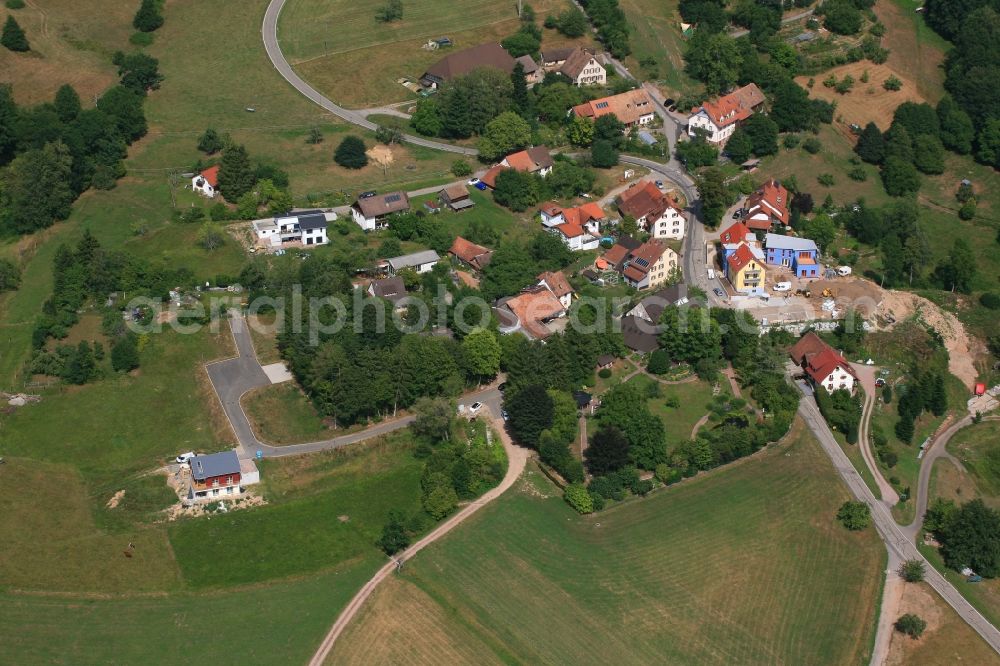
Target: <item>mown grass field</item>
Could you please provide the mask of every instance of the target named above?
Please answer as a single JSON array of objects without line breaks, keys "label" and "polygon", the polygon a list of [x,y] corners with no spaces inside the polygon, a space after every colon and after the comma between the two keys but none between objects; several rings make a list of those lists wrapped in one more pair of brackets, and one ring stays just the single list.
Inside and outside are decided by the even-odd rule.
[{"label": "mown grass field", "polygon": [[[709,412],[709,405],[712,399],[713,384],[698,379],[697,381],[674,385],[659,385],[659,395],[648,398],[647,403],[651,412],[663,421],[667,436],[668,447],[672,447],[691,438],[692,429],[699,420]],[[658,383],[646,375],[640,373],[627,382],[636,385],[644,392]],[[722,393],[730,394],[728,382],[721,378],[720,387]],[[666,405],[667,401],[673,397],[677,398],[680,404],[676,408]]]},{"label": "mown grass field", "polygon": [[875,532],[848,533],[834,521],[835,510],[847,497],[826,456],[799,423],[791,441],[760,456],[591,516],[578,517],[535,470],[512,491],[474,516],[462,528],[423,551],[381,588],[346,631],[329,663],[501,663],[782,663],[839,664],[867,662],[884,556]]},{"label": "mown grass field", "polygon": [[257,436],[264,441],[277,445],[290,444],[320,440],[338,434],[327,429],[315,408],[294,381],[274,384],[256,389],[242,398],[242,406],[252,425]]},{"label": "mown grass field", "polygon": [[[676,98],[697,88],[698,84],[685,74],[683,57],[687,44],[681,33],[681,19],[677,0],[668,0],[657,2],[649,0],[623,0],[619,4],[625,13],[631,31],[629,41],[633,54],[626,59],[626,65],[632,73],[642,78],[650,77],[658,80],[668,94]],[[656,76],[651,76],[652,72],[642,69],[639,64],[644,58],[653,58],[657,63]]]},{"label": "mown grass field", "polygon": [[[378,24],[374,17],[378,4],[353,3],[348,0],[290,0],[283,10],[278,27],[280,45],[288,60],[307,81],[334,101],[350,108],[369,108],[416,98],[411,92],[395,81],[402,76],[416,81],[430,65],[446,55],[448,50],[429,51],[421,48],[428,40],[446,36],[454,42],[451,52],[487,42],[498,42],[516,32],[519,26],[516,3],[498,3],[485,0],[469,0],[459,3],[442,0],[425,0],[404,5],[404,19],[388,24]],[[540,26],[548,13],[559,14],[569,6],[568,0],[537,0],[532,3]],[[542,48],[552,48],[572,43],[589,44],[588,37],[568,41],[553,30],[545,30]]]}]

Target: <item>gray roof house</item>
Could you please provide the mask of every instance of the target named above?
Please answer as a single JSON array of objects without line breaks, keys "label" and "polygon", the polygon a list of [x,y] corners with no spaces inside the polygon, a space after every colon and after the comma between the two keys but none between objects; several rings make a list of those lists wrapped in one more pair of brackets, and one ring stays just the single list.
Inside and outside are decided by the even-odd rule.
[{"label": "gray roof house", "polygon": [[412,269],[419,273],[429,272],[441,258],[435,250],[426,250],[418,252],[388,259],[389,274],[394,275],[400,270],[407,269]]},{"label": "gray roof house", "polygon": [[407,296],[404,282],[402,278],[397,276],[373,281],[370,284],[367,291],[369,295],[389,300],[395,304]]}]

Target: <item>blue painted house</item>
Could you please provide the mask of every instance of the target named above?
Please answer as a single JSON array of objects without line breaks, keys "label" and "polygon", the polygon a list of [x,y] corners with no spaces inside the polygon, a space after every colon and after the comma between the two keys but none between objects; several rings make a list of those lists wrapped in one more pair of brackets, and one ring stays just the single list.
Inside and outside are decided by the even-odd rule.
[{"label": "blue painted house", "polygon": [[820,272],[818,258],[819,252],[814,240],[768,233],[765,240],[766,254],[766,264],[791,268],[797,278],[820,278]]}]

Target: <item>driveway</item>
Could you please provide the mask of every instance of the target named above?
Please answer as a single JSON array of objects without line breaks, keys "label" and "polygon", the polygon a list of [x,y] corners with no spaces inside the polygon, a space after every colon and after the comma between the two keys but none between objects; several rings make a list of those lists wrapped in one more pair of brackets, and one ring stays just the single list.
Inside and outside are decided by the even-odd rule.
[{"label": "driveway", "polygon": [[[238,441],[238,451],[241,458],[254,458],[258,452],[265,458],[290,456],[339,448],[380,436],[406,427],[416,418],[411,415],[377,423],[364,430],[324,440],[284,446],[276,446],[263,442],[257,437],[241,404],[242,397],[248,392],[271,383],[256,358],[251,336],[244,317],[239,311],[231,310],[229,318],[230,328],[239,353],[238,357],[212,363],[206,365],[210,379]],[[497,388],[502,379],[498,377],[493,383],[478,390],[461,396],[460,401],[467,404],[477,401],[483,402],[496,414],[500,414],[502,395]]]},{"label": "driveway", "polygon": [[883,502],[890,508],[899,502],[899,496],[890,483],[886,480],[877,464],[869,436],[871,416],[879,394],[875,382],[878,372],[878,367],[862,364],[850,363],[865,392],[865,397],[862,414],[859,426],[859,446],[866,464],[873,476],[879,489]]}]

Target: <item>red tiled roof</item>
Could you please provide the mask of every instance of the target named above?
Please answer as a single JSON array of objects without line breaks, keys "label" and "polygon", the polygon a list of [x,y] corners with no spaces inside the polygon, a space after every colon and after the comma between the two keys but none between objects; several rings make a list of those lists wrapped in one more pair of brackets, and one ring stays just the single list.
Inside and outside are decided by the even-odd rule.
[{"label": "red tiled roof", "polygon": [[624,215],[629,215],[636,218],[652,215],[656,216],[661,214],[669,204],[667,198],[652,181],[644,181],[621,192],[618,198],[618,209]]},{"label": "red tiled roof", "polygon": [[573,290],[565,276],[561,271],[554,272],[543,272],[536,277],[540,281],[544,281],[550,290],[558,297],[573,293]]},{"label": "red tiled roof", "polygon": [[584,230],[582,226],[575,222],[566,222],[554,227],[553,228],[568,238],[575,238],[584,234]]},{"label": "red tiled roof", "polygon": [[856,378],[854,370],[843,356],[831,348],[827,346],[824,350],[810,358],[807,362],[806,372],[812,379],[818,383],[822,383],[832,372],[838,368],[842,368],[849,374]]},{"label": "red tiled roof", "polygon": [[201,172],[200,175],[206,180],[208,184],[214,188],[217,188],[218,181],[219,165],[215,165]]},{"label": "red tiled roof", "polygon": [[[746,209],[751,211],[757,208],[783,224],[787,224],[789,219],[788,212],[789,195],[787,189],[777,181],[772,179],[748,197],[746,203]],[[748,224],[754,229],[754,221],[749,219]]]},{"label": "red tiled roof", "polygon": [[728,262],[731,268],[735,271],[739,271],[751,261],[756,261],[756,258],[750,248],[746,243],[742,243],[728,258]]},{"label": "red tiled roof", "polygon": [[704,102],[701,107],[710,117],[715,125],[721,128],[745,119],[752,115],[753,108],[762,104],[765,100],[764,96],[756,85],[752,83],[729,94],[712,101]]},{"label": "red tiled roof", "polygon": [[741,220],[723,231],[720,235],[720,241],[724,244],[737,244],[747,240],[747,236],[752,235],[751,230]]},{"label": "red tiled roof", "polygon": [[488,170],[486,172],[480,180],[492,189],[496,187],[496,178],[500,172],[508,168],[508,167],[499,164],[492,167]]},{"label": "red tiled roof", "polygon": [[492,253],[490,249],[471,242],[459,236],[455,238],[449,252],[465,263],[481,267],[487,263]]},{"label": "red tiled roof", "polygon": [[510,299],[506,303],[507,307],[517,316],[524,328],[536,338],[545,338],[551,333],[541,322],[546,319],[550,319],[562,313],[564,309],[562,305],[552,292],[544,288],[530,290]]},{"label": "red tiled roof", "polygon": [[573,111],[578,117],[595,118],[612,113],[624,124],[631,125],[637,122],[640,117],[654,113],[654,107],[651,99],[646,91],[641,88],[616,95],[597,99],[573,107]]},{"label": "red tiled roof", "polygon": [[629,249],[619,244],[616,244],[608,250],[603,256],[603,259],[612,265],[615,266],[619,265],[625,259],[629,252]]},{"label": "red tiled roof", "polygon": [[623,270],[623,275],[627,278],[635,282],[641,282],[646,276],[648,271],[643,271],[633,264],[631,264]]},{"label": "red tiled roof", "polygon": [[535,172],[553,165],[553,161],[547,147],[543,146],[538,146],[507,155],[505,160],[508,165],[518,171],[523,172]]},{"label": "red tiled roof", "polygon": [[810,331],[801,337],[789,351],[790,355],[797,365],[801,365],[810,358],[828,348],[828,345],[814,332]]}]

